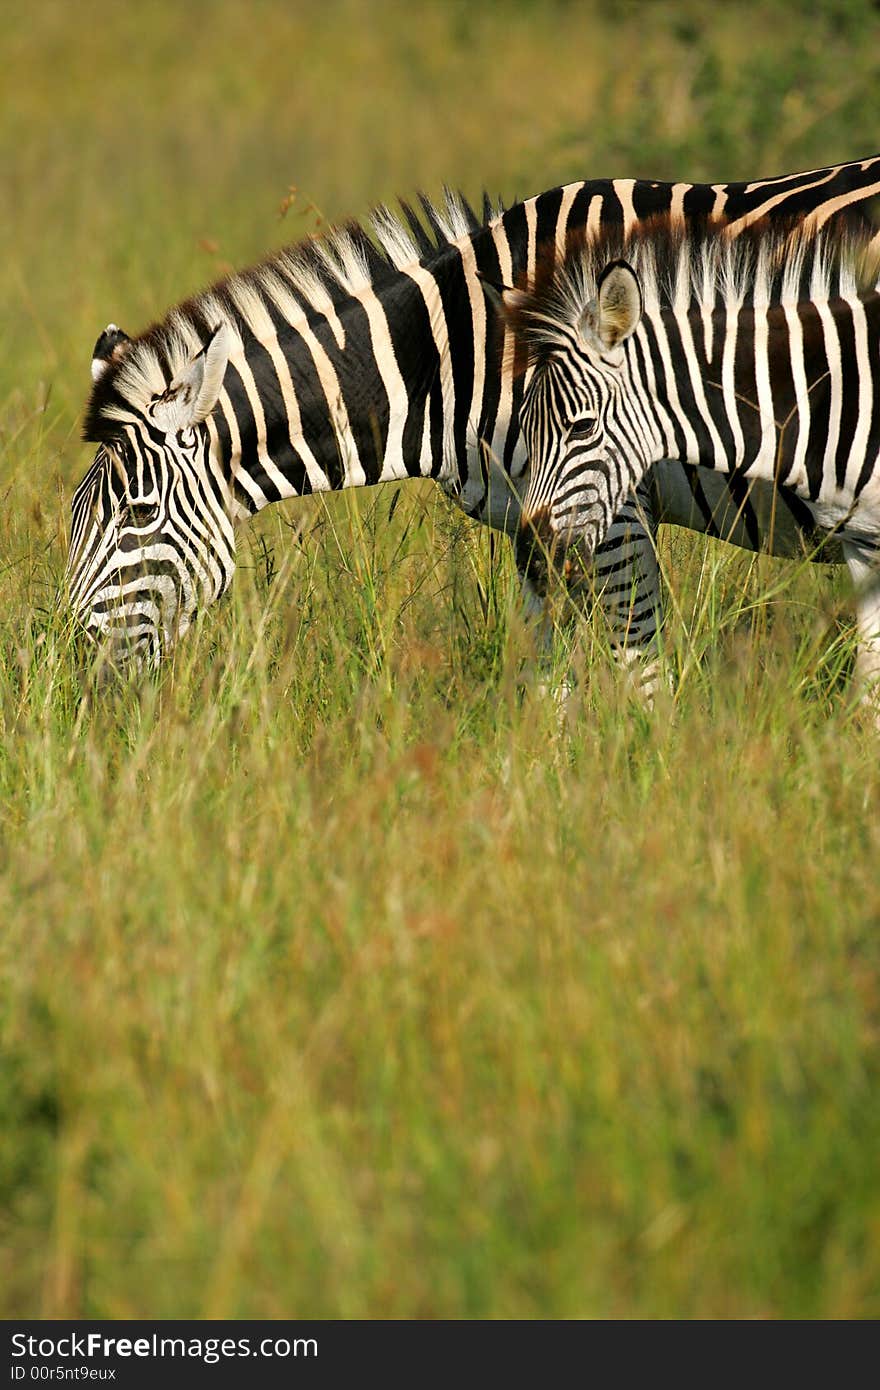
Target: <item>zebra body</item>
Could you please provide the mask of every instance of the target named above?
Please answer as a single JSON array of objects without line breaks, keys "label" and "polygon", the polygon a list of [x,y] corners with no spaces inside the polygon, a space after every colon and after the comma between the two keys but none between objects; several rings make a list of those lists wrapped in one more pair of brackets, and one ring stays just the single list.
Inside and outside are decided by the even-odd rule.
[{"label": "zebra body", "polygon": [[[807,217],[817,226],[841,213],[866,213],[880,189],[880,156],[855,163],[751,184],[699,185],[617,180],[574,183],[477,219],[462,200],[451,196],[441,210],[425,203],[419,219],[405,206],[401,219],[379,209],[367,231],[356,226],[288,250],[173,309],[164,320],[133,341],[115,328],[98,341],[84,435],[100,444],[95,461],[74,495],[68,576],[71,600],[88,630],[105,638],[114,657],[132,649],[141,660],[157,661],[203,607],[223,593],[234,571],[235,524],[281,498],[412,477],[432,477],[473,517],[515,535],[528,461],[518,422],[525,381],[517,367],[515,344],[483,292],[486,284],[532,283],[540,261],[561,256],[573,232],[592,239],[612,227],[626,234],[664,213],[686,225],[720,219],[735,235],[756,218]],[[624,505],[596,562],[599,588],[606,587],[611,616],[625,639],[640,647],[653,635],[660,596],[653,541],[658,501],[654,487]],[[700,489],[682,487],[678,470],[660,501],[661,518],[712,531],[713,513],[699,504]],[[761,535],[751,502],[732,493],[719,506],[750,539]],[[801,521],[791,512],[793,535]]]},{"label": "zebra body", "polygon": [[507,296],[509,323],[535,364],[520,413],[530,456],[530,478],[523,506],[523,554],[536,534],[546,544],[533,561],[542,573],[548,545],[589,555],[604,541],[622,503],[661,460],[673,459],[761,487],[771,503],[783,494],[839,546],[862,590],[859,611],[861,676],[872,679],[880,673],[880,312],[878,243],[865,228],[757,227],[733,240],[722,227],[687,231],[666,221],[647,236],[607,236],[572,251],[535,290]]}]

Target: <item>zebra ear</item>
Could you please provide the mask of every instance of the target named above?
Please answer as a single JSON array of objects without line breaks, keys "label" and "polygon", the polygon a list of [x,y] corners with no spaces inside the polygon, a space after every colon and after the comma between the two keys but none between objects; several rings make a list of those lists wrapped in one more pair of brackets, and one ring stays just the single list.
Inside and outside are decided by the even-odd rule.
[{"label": "zebra ear", "polygon": [[633,333],[642,316],[643,304],[639,282],[631,266],[623,260],[615,260],[606,265],[598,280],[596,296],[583,310],[581,330],[589,341],[591,337],[601,353],[612,354],[612,360],[617,357],[616,349]]},{"label": "zebra ear", "polygon": [[235,340],[232,327],[222,322],[214,331],[207,344],[169,386],[164,398],[157,403],[153,410],[153,419],[168,432],[179,433],[204,421],[216,405]]},{"label": "zebra ear", "polygon": [[91,364],[91,373],[93,382],[97,382],[108,368],[126,353],[131,341],[128,335],[111,322],[99,336],[94,346]]}]

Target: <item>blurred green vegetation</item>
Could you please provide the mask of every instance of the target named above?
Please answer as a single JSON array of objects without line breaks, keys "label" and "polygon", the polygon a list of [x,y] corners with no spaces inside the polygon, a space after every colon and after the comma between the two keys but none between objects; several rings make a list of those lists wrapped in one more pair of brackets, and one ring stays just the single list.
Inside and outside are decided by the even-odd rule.
[{"label": "blurred green vegetation", "polygon": [[6,1316],[876,1316],[880,1310],[880,978],[880,790],[875,732],[849,704],[851,640],[845,579],[670,536],[662,552],[672,596],[667,661],[675,692],[649,718],[632,707],[612,668],[599,618],[579,635],[583,690],[567,720],[519,683],[527,652],[507,550],[421,485],[387,490],[273,509],[243,535],[237,584],[158,679],[91,698],[52,603],[62,563],[69,491],[89,460],[76,438],[93,339],[110,318],[134,332],[217,273],[382,199],[447,183],[515,198],[579,176],[748,179],[876,152],[880,14],[865,0],[806,3],[267,3],[0,3],[0,924],[0,1312]]}]

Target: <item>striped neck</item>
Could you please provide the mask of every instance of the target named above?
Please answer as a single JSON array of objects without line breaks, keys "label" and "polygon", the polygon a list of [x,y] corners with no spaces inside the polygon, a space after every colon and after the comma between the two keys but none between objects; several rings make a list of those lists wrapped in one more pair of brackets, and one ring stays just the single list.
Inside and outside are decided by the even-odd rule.
[{"label": "striped neck", "polygon": [[880,308],[874,259],[870,284],[861,280],[859,247],[832,243],[826,258],[821,237],[813,247],[795,248],[775,279],[759,262],[755,279],[730,277],[727,284],[706,284],[685,310],[683,303],[648,303],[641,323],[626,347],[633,407],[640,402],[647,435],[653,439],[647,462],[668,458],[727,471],[738,470],[788,487],[814,501],[830,489],[856,496],[873,417],[873,382],[866,364],[876,360],[880,338]]},{"label": "striped neck", "polygon": [[[453,265],[435,265],[420,287],[418,266],[379,291],[368,286],[339,306],[326,306],[321,314],[289,321],[283,308],[269,300],[248,316],[257,333],[242,333],[238,350],[231,357],[217,409],[209,422],[214,448],[232,482],[236,498],[248,514],[282,498],[421,475],[441,477],[455,465],[451,424],[454,404],[449,341],[460,319]],[[425,302],[426,294],[442,307],[430,317]]]}]

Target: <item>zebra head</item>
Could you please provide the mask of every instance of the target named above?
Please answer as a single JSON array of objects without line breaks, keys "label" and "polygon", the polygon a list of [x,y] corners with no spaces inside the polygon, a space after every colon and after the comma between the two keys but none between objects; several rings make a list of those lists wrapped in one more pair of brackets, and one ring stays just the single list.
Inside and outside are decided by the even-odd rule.
[{"label": "zebra head", "polygon": [[93,464],[74,492],[66,580],[75,617],[115,665],[131,659],[137,668],[156,665],[191,624],[196,612],[219,598],[231,581],[236,556],[228,486],[212,453],[207,419],[217,402],[231,349],[229,330],[221,326],[192,360],[140,410],[122,409],[110,378],[123,368],[132,343],[123,332],[110,324],[96,344],[91,368],[96,392],[104,388],[103,400],[111,402]]},{"label": "zebra head", "polygon": [[566,266],[549,288],[536,293],[507,291],[503,310],[516,335],[526,344],[533,371],[523,396],[519,419],[529,458],[529,480],[522,506],[520,549],[524,565],[534,577],[542,577],[545,556],[559,548],[564,552],[577,541],[585,561],[591,557],[633,485],[644,471],[652,442],[643,420],[631,409],[630,358],[625,346],[642,317],[642,295],[635,272],[626,261],[611,260],[591,287],[586,266]]}]

